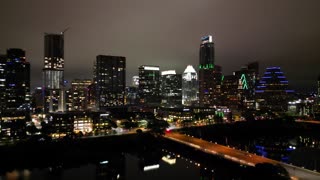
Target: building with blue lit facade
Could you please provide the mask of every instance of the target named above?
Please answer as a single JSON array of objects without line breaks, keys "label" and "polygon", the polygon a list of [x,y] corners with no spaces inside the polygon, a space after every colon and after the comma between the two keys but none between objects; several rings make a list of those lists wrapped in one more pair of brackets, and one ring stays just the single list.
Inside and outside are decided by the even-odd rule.
[{"label": "building with blue lit facade", "polygon": [[280,67],[268,67],[265,72],[263,76],[256,87],[255,94],[256,92],[256,97],[258,105],[258,109],[266,109],[274,111],[282,112],[287,110],[288,106],[288,102],[292,96],[294,92],[293,90],[289,89],[288,81],[285,76],[283,72],[281,71]]}]

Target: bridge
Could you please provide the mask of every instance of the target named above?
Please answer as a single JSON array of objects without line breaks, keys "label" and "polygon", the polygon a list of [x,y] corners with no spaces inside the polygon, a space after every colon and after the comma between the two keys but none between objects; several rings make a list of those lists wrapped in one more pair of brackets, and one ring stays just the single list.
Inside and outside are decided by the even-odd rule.
[{"label": "bridge", "polygon": [[245,165],[250,166],[254,166],[259,163],[270,163],[275,165],[279,164],[287,170],[290,175],[292,179],[307,180],[313,180],[320,179],[320,173],[302,168],[281,162],[270,159],[243,151],[233,148],[206,141],[201,139],[186,135],[175,132],[169,132],[171,133],[166,133],[165,138],[184,144],[188,146],[193,147],[207,153],[223,157],[223,158]]}]

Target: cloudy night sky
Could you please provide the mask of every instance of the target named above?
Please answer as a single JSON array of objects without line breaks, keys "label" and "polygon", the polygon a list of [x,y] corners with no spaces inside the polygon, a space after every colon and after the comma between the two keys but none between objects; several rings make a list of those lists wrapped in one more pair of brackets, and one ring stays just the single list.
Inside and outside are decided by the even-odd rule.
[{"label": "cloudy night sky", "polygon": [[125,56],[127,60],[127,85],[133,76],[138,74],[138,65],[159,65],[162,70],[176,69],[181,74],[188,64],[198,66],[200,38],[205,35],[212,34],[215,45],[215,62],[223,67],[223,74],[227,76],[249,62],[260,61],[260,74],[264,73],[264,68],[268,66],[280,66],[286,75],[292,88],[301,90],[305,89],[310,90],[316,87],[316,80],[320,72],[320,20],[320,0],[186,0],[46,0],[12,0],[1,2],[0,11],[1,32],[0,37],[0,53],[4,55],[6,48],[21,48],[26,50],[27,60],[31,63],[32,87],[42,85],[42,74],[44,51],[44,33],[58,33],[69,27],[70,28],[65,34],[65,79],[70,80],[77,78],[92,78],[93,63],[97,55],[101,54],[106,55]]}]

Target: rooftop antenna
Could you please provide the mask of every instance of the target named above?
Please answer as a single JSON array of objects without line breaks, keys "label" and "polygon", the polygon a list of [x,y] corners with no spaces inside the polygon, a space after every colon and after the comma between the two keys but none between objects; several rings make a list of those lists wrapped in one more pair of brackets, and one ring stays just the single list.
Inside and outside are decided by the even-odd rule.
[{"label": "rooftop antenna", "polygon": [[68,26],[65,30],[61,31],[61,34],[63,34],[71,28],[69,27]]}]

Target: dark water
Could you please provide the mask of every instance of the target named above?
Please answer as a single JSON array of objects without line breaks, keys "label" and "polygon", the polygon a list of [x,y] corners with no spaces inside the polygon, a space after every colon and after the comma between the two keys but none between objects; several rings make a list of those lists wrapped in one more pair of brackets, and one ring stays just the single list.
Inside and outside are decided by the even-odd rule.
[{"label": "dark water", "polygon": [[[261,179],[265,176],[270,179],[276,179],[273,175],[278,173],[272,172],[238,164],[213,155],[206,154],[193,148],[163,139],[159,141],[156,139],[151,139],[147,141],[147,145],[137,145],[135,140],[133,144],[127,143],[119,150],[113,150],[112,146],[106,145],[92,145],[88,146],[88,143],[83,143],[75,146],[65,145],[47,149],[50,152],[50,156],[41,156],[40,152],[43,152],[41,148],[33,148],[24,155],[17,159],[8,157],[6,161],[0,162],[1,179],[16,179],[41,180],[45,179],[52,180],[65,180],[74,179],[78,180],[93,179],[101,179],[152,180],[164,179],[171,180],[181,179],[188,180],[195,180],[199,179],[204,180],[219,179],[223,180],[228,179]],[[9,163],[10,167],[5,165]]]},{"label": "dark water", "polygon": [[276,123],[275,129],[270,128],[266,129],[260,129],[254,132],[254,127],[246,127],[241,130],[237,127],[228,127],[228,133],[215,133],[217,128],[202,128],[184,131],[184,133],[209,141],[216,142],[220,144],[236,148],[243,151],[247,151],[264,157],[306,168],[312,170],[320,171],[320,136],[312,131],[308,131],[292,132],[278,128]]},{"label": "dark water", "polygon": [[[153,179],[174,179],[177,177],[185,179],[199,179],[201,175],[200,174],[200,167],[189,161],[179,158],[176,159],[176,163],[173,165],[171,165],[161,160],[162,161],[157,162],[159,168],[151,170],[145,171],[139,165],[139,158],[133,155],[128,154],[124,154],[123,157],[118,157],[120,162],[109,161],[107,162],[111,164],[91,164],[82,165],[78,167],[57,169],[53,171],[48,168],[41,169],[25,170],[15,170],[7,173],[0,178],[5,179],[28,179],[32,180],[53,179],[67,180],[74,179],[80,180],[93,179],[138,179],[142,180]],[[148,167],[147,165],[144,167]]]}]

